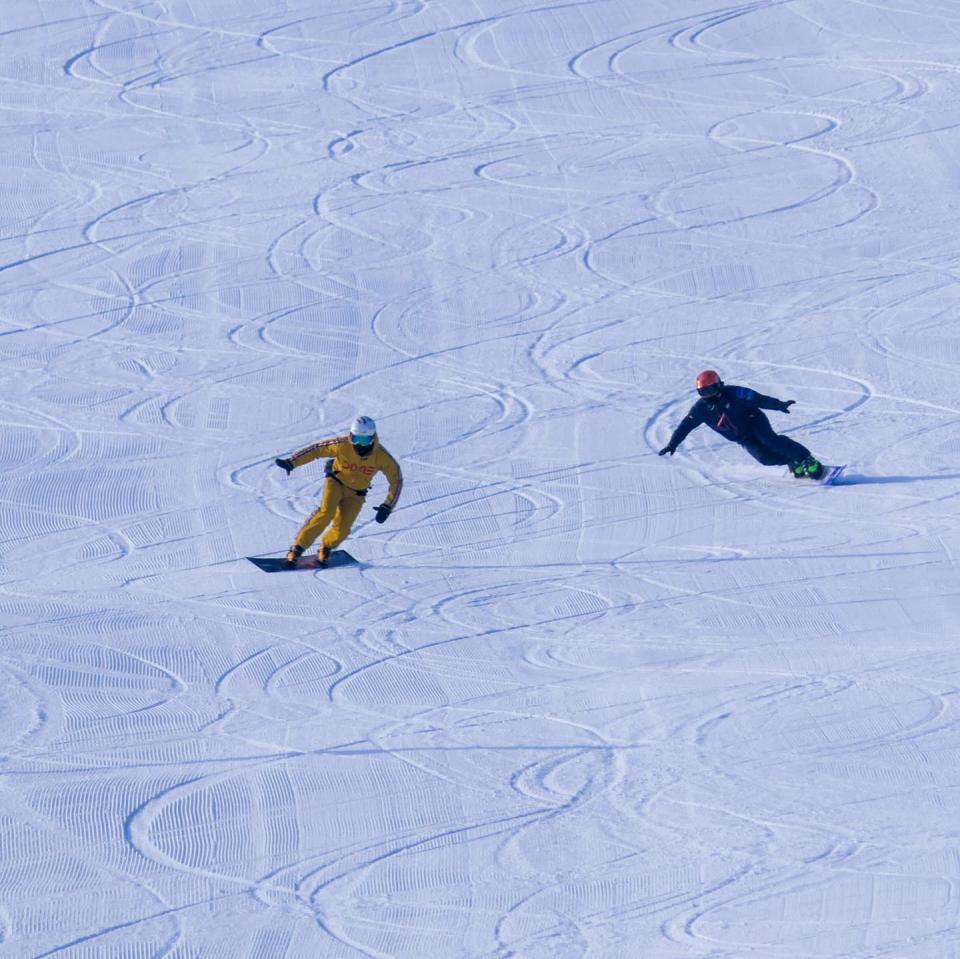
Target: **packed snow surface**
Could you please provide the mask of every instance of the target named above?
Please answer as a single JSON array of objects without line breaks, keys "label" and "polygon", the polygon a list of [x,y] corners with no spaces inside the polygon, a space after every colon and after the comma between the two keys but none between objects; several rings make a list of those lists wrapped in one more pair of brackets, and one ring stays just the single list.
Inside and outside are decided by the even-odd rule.
[{"label": "packed snow surface", "polygon": [[[3,193],[0,283],[2,626],[0,649],[0,956],[489,959],[955,959],[960,956],[960,385],[960,6],[950,0],[392,0],[3,0],[0,16]],[[318,499],[321,461],[285,476],[272,459],[343,429],[357,412],[371,415],[406,476],[401,505],[383,527],[371,521],[387,487],[380,477],[347,545],[358,566],[266,576],[244,557],[282,554]],[[788,478],[702,427],[670,458],[656,455],[694,398],[693,379],[702,368],[797,404],[770,419],[828,463],[849,463],[846,484],[829,489]]]}]

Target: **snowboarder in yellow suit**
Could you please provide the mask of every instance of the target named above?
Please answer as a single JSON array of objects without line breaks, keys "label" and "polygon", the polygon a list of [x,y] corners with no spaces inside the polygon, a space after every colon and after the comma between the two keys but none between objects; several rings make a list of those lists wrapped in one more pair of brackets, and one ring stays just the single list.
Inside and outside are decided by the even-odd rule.
[{"label": "snowboarder in yellow suit", "polygon": [[402,473],[396,460],[380,445],[373,419],[367,416],[359,416],[353,421],[349,434],[319,441],[274,462],[289,474],[293,469],[323,457],[330,458],[326,466],[326,480],[320,505],[311,515],[298,533],[286,557],[287,564],[294,567],[302,554],[322,533],[323,537],[317,556],[319,565],[326,565],[331,552],[346,539],[359,513],[373,478],[380,472],[384,473],[389,483],[387,498],[376,509],[376,522],[384,523],[396,505],[402,489]]}]

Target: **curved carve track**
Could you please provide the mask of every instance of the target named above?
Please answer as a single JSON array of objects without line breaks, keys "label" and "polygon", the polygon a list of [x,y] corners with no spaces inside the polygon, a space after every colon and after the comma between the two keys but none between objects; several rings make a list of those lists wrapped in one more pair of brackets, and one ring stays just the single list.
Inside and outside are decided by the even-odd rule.
[{"label": "curved carve track", "polygon": [[[0,86],[8,189],[0,247],[0,541],[0,847],[0,956],[568,959],[943,959],[960,956],[957,739],[960,518],[956,160],[960,137],[957,13],[944,2],[633,0],[394,0],[390,2],[62,0],[0,9]],[[265,577],[242,557],[282,551],[316,500],[321,471],[310,466],[287,479],[270,465],[275,455],[340,430],[358,410],[374,416],[407,475],[401,508],[381,527],[366,509],[348,545],[361,564],[317,574]],[[849,482],[830,490],[795,483],[700,430],[673,459],[655,456],[686,409],[700,368],[798,402],[774,423],[848,469]]]}]

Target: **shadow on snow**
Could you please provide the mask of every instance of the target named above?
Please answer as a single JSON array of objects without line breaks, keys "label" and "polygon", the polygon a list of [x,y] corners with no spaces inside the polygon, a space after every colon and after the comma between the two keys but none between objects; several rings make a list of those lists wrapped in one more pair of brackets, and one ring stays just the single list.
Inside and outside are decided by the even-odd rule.
[{"label": "shadow on snow", "polygon": [[846,485],[879,484],[910,483],[935,480],[960,480],[960,474],[940,474],[913,476],[902,475],[876,476],[846,473],[835,481],[833,485],[838,486]]}]

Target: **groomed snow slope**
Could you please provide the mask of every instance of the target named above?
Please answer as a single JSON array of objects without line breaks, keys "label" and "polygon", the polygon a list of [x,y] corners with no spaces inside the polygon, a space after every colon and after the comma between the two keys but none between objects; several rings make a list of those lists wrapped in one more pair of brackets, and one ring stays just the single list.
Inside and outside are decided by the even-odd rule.
[{"label": "groomed snow slope", "polygon": [[[960,955],[960,508],[959,5],[947,0],[569,0],[163,0],[5,0],[0,9],[4,193],[0,270],[2,625],[0,652],[0,956],[470,959],[957,959]],[[372,414],[406,474],[402,505],[383,527],[365,510],[348,544],[360,567],[268,577],[243,558],[282,552],[317,499],[320,463],[285,477],[272,458],[342,429],[357,411]],[[672,458],[655,455],[693,399],[692,378],[704,367],[797,404],[771,419],[829,462],[849,462],[849,483],[830,490],[794,482],[702,428]]]}]

